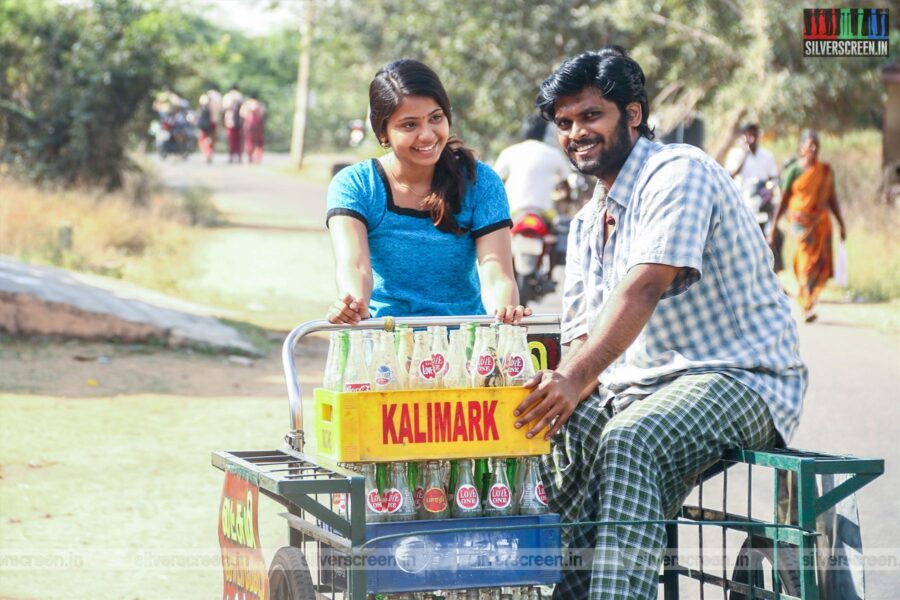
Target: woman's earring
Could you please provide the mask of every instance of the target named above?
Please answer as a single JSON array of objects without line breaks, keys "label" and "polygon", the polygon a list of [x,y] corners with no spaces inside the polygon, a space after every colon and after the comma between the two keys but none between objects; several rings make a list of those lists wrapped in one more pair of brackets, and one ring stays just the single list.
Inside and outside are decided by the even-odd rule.
[{"label": "woman's earring", "polygon": [[390,148],[390,143],[386,140],[382,140],[381,139],[380,144],[382,147],[382,148],[386,149]]}]

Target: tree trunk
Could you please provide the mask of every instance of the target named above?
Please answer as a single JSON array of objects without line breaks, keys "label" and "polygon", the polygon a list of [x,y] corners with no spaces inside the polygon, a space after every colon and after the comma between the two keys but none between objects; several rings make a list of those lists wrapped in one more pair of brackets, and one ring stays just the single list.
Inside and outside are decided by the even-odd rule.
[{"label": "tree trunk", "polygon": [[314,4],[312,0],[308,0],[304,3],[300,35],[300,43],[295,105],[290,151],[291,164],[298,169],[302,167],[302,163],[304,156],[304,142],[308,107],[309,95],[310,59],[313,23],[313,12]]}]

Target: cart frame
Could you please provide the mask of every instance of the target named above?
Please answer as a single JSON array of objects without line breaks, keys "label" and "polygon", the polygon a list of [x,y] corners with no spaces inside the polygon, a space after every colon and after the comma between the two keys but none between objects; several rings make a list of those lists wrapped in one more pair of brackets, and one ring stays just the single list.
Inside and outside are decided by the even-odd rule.
[{"label": "cart frame", "polygon": [[[831,600],[822,597],[814,568],[799,568],[799,597],[780,592],[779,552],[791,553],[804,565],[814,565],[816,557],[817,518],[885,472],[883,459],[860,458],[789,449],[759,451],[738,449],[727,452],[720,463],[699,478],[700,506],[683,506],[678,519],[654,521],[666,526],[669,551],[660,579],[666,600],[677,600],[681,576],[714,586],[752,598],[769,599]],[[286,507],[290,546],[300,548],[312,541],[355,559],[363,556],[374,542],[410,534],[389,535],[367,540],[365,516],[365,480],[362,475],[329,460],[306,455],[301,390],[294,357],[297,344],[307,334],[347,329],[324,321],[310,321],[293,329],[282,346],[282,360],[287,387],[291,427],[285,437],[287,447],[276,450],[248,451],[219,451],[212,454],[212,465],[224,471],[237,473],[253,484],[266,496]],[[725,551],[725,530],[745,531],[749,538],[766,540],[774,550],[771,591],[730,579],[724,569],[721,576],[702,570],[689,568],[678,562],[678,526],[721,527]],[[750,489],[754,466],[773,469],[775,513],[771,522],[725,512],[728,469],[740,463],[748,466],[747,515],[752,514]],[[467,323],[491,324],[493,317],[424,317],[368,319],[356,325],[355,329],[393,331],[396,326],[423,327],[430,325],[458,326]],[[347,571],[346,590],[337,590],[333,579],[330,585],[330,596],[322,594],[328,587],[319,573],[316,596],[323,599],[342,591],[353,600],[366,598],[366,571],[354,561]],[[720,474],[724,477],[722,511],[703,507],[703,481]],[[523,318],[522,325],[559,328],[559,315],[537,315]],[[348,519],[333,511],[329,501],[332,494],[347,494],[350,515]],[[837,475],[844,481],[819,495],[816,482],[819,475]],[[610,524],[602,522],[556,523],[543,527],[583,527]],[[435,529],[423,533],[440,534],[452,531]],[[789,485],[791,500],[785,502]]]}]

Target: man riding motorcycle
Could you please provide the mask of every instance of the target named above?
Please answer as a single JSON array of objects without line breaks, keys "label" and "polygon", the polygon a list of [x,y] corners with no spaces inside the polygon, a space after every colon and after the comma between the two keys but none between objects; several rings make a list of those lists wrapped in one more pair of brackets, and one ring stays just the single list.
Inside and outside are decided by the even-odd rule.
[{"label": "man riding motorcycle", "polygon": [[[778,201],[778,171],[774,157],[771,152],[759,147],[759,126],[754,123],[747,123],[741,127],[741,138],[737,146],[731,149],[725,160],[725,168],[736,181],[749,208],[756,217],[764,234],[768,238],[772,217]],[[776,272],[782,270],[781,247],[782,239],[779,234],[774,251]]]},{"label": "man riding motorcycle", "polygon": [[504,182],[514,223],[512,230],[514,263],[521,304],[535,300],[555,287],[552,277],[552,267],[564,262],[565,236],[569,217],[556,215],[554,208],[555,192],[560,185],[565,188],[564,196],[569,197],[567,177],[573,170],[569,161],[558,148],[543,141],[547,131],[547,123],[540,115],[532,114],[524,119],[521,134],[523,140],[502,151],[493,167]]}]

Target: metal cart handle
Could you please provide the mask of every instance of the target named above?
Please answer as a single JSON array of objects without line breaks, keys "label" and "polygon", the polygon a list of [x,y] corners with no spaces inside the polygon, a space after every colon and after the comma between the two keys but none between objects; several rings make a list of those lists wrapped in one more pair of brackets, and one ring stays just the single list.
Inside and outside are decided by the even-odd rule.
[{"label": "metal cart handle", "polygon": [[[332,324],[324,320],[310,321],[294,328],[286,338],[282,348],[282,360],[289,401],[291,428],[285,439],[292,448],[302,452],[304,443],[303,420],[300,383],[298,379],[294,354],[295,348],[301,338],[311,333],[344,330],[344,329],[393,331],[397,325],[405,325],[415,329],[434,325],[439,326],[455,327],[467,323],[490,324],[496,321],[493,316],[476,316],[422,317],[409,317],[399,318],[389,317],[364,320],[354,326],[348,326],[344,324]],[[520,324],[524,326],[539,325],[560,325],[560,316],[556,314],[541,314],[522,318]]]}]

